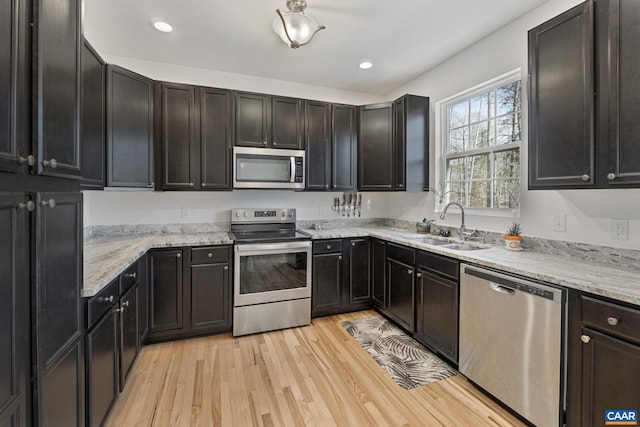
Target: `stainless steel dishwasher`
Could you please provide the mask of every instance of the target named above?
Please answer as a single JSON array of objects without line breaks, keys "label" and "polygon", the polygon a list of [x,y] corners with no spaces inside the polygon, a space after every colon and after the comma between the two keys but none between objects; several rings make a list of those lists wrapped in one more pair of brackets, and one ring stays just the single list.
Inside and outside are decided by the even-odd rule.
[{"label": "stainless steel dishwasher", "polygon": [[521,279],[517,277],[473,266],[462,264],[460,287],[459,360],[459,371],[471,380],[535,425],[541,427],[560,425],[565,406],[564,391],[564,358],[565,304],[566,298],[564,290]]}]

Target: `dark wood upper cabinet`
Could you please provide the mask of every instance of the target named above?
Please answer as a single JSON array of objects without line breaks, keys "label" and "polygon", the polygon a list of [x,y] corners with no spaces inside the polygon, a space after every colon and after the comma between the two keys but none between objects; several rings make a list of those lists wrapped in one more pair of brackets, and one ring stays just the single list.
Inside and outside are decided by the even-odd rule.
[{"label": "dark wood upper cabinet", "polygon": [[29,58],[30,50],[27,44],[27,37],[30,20],[30,12],[28,8],[31,2],[24,0],[3,1],[0,5],[0,171],[9,172],[26,173],[28,169],[28,156],[32,153],[29,144],[31,123],[30,118],[31,104],[28,90],[29,78]]},{"label": "dark wood upper cabinet", "polygon": [[358,144],[358,190],[385,191],[392,190],[393,184],[393,107],[393,103],[385,103],[360,107],[360,118]]},{"label": "dark wood upper cabinet", "polygon": [[200,121],[199,128],[200,149],[199,153],[200,159],[200,190],[230,190],[232,186],[232,152],[233,130],[233,99],[232,92],[228,90],[211,88],[199,88],[199,117]]},{"label": "dark wood upper cabinet", "polygon": [[640,133],[640,93],[637,89],[640,84],[640,52],[637,47],[640,43],[640,3],[633,0],[598,0],[596,4],[596,43],[598,84],[597,88],[598,98],[598,178],[603,187],[640,187],[640,145],[637,140]]},{"label": "dark wood upper cabinet", "polygon": [[274,96],[262,94],[242,92],[235,92],[235,98],[236,108],[235,145],[241,146],[290,149],[303,149],[303,108],[301,99]]},{"label": "dark wood upper cabinet", "polygon": [[153,93],[153,81],[143,76],[114,65],[107,65],[107,106],[106,125],[107,147],[107,185],[117,187],[135,187],[154,188],[153,147],[153,126],[154,122]]},{"label": "dark wood upper cabinet", "polygon": [[357,109],[353,106],[333,104],[331,111],[331,141],[332,160],[331,162],[332,178],[331,189],[341,191],[357,190],[357,184]]},{"label": "dark wood upper cabinet", "polygon": [[0,193],[0,251],[3,255],[0,259],[0,295],[0,339],[2,343],[0,347],[0,424],[17,425],[29,425],[28,418],[31,412],[26,404],[29,400],[31,371],[30,364],[29,318],[30,310],[29,287],[30,283],[29,242],[29,213],[26,208],[27,198],[24,193]]},{"label": "dark wood upper cabinet", "polygon": [[160,188],[164,190],[181,189],[194,189],[196,177],[195,171],[196,159],[196,128],[195,87],[189,85],[170,83],[164,83],[155,82],[155,101],[159,104],[155,114],[160,114],[160,129],[155,135],[160,141],[158,153],[161,160],[161,171],[159,175],[161,179]]},{"label": "dark wood upper cabinet", "polygon": [[604,0],[596,2],[589,0],[529,31],[529,70],[530,78],[529,115],[529,189],[600,188],[640,187],[640,147],[635,140],[640,128],[636,117],[640,111],[640,94],[635,89],[640,83],[637,70],[640,65],[640,54],[635,47],[640,41],[640,29],[637,24],[640,17],[640,5],[633,1],[623,0]]},{"label": "dark wood upper cabinet", "polygon": [[99,55],[93,48],[86,39],[84,39],[81,54],[81,105],[80,134],[82,169],[82,176],[81,187],[88,189],[102,189],[105,184],[105,63]]},{"label": "dark wood upper cabinet", "polygon": [[50,176],[80,179],[82,173],[79,129],[80,123],[80,75],[81,29],[81,7],[80,0],[39,0],[34,2],[34,27],[32,48],[34,77],[32,91],[35,102],[33,123],[34,129],[35,165],[37,173]]},{"label": "dark wood upper cabinet", "polygon": [[394,120],[393,187],[394,191],[409,191],[418,192],[428,190],[429,180],[429,98],[415,95],[406,95],[394,102],[393,107]]},{"label": "dark wood upper cabinet", "polygon": [[306,164],[307,171],[306,184],[306,190],[327,190],[331,188],[331,165],[332,161],[331,148],[331,105],[327,103],[315,101],[306,101],[305,106],[305,130]]}]

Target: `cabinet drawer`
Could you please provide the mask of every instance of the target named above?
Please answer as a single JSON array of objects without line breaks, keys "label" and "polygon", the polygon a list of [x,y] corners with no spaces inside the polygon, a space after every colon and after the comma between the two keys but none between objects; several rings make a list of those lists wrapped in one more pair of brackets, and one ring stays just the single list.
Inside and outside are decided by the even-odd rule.
[{"label": "cabinet drawer", "polygon": [[584,324],[588,324],[600,330],[609,332],[618,336],[640,342],[640,310],[625,307],[615,304],[583,296],[582,301],[582,320]]},{"label": "cabinet drawer", "polygon": [[459,262],[451,258],[423,251],[418,251],[418,260],[417,265],[437,274],[451,278],[457,281],[459,277]]},{"label": "cabinet drawer", "polygon": [[98,293],[94,296],[87,299],[86,305],[87,309],[87,331],[110,309],[116,304],[119,299],[119,278],[116,278]]},{"label": "cabinet drawer", "polygon": [[386,252],[387,258],[391,258],[404,264],[412,266],[415,265],[415,252],[416,252],[413,248],[409,248],[404,246],[397,245],[392,243],[387,243]]},{"label": "cabinet drawer", "polygon": [[140,263],[138,259],[136,262],[123,272],[120,276],[120,295],[124,294],[131,286],[137,282],[140,276]]},{"label": "cabinet drawer", "polygon": [[229,252],[229,246],[210,246],[206,247],[199,247],[191,249],[191,264],[204,264],[224,262],[228,262],[230,257]]},{"label": "cabinet drawer", "polygon": [[334,239],[332,240],[321,240],[313,242],[313,254],[333,253],[342,252],[342,239]]}]

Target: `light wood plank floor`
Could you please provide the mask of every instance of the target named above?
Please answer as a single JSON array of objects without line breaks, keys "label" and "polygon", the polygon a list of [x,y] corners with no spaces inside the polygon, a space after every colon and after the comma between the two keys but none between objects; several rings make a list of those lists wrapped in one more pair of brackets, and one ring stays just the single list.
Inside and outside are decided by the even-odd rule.
[{"label": "light wood plank floor", "polygon": [[340,325],[341,321],[377,315],[373,310],[315,319],[310,326],[237,338],[222,335],[144,346],[125,388],[114,407],[106,424],[110,426],[478,426],[520,426],[524,425],[480,392],[461,375],[411,390],[401,389]]}]

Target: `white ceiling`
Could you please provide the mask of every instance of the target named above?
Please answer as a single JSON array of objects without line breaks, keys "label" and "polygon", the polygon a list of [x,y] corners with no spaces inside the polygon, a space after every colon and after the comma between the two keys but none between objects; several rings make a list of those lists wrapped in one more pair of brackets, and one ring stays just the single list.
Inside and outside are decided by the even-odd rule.
[{"label": "white ceiling", "polygon": [[[321,86],[384,95],[410,81],[434,66],[457,53],[546,1],[541,0],[308,0],[307,14],[326,27],[306,46],[293,50],[283,43],[271,28],[276,8],[286,10],[286,0],[84,0],[84,29],[86,37],[101,54],[129,57]],[[173,25],[174,31],[166,35],[155,30],[149,25],[152,19],[165,20]],[[374,68],[364,72],[357,65],[365,59],[374,62]]]}]

